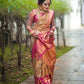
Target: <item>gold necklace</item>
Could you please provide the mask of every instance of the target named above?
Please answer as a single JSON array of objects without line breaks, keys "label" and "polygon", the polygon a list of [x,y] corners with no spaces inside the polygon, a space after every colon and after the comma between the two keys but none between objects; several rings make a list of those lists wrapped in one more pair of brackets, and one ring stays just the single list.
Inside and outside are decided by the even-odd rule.
[{"label": "gold necklace", "polygon": [[47,13],[44,11],[40,8],[39,9],[39,13]]},{"label": "gold necklace", "polygon": [[42,11],[42,9],[40,8],[38,8],[38,14],[37,12],[38,17],[41,17],[40,13],[44,13],[44,16],[48,17],[47,16],[48,12]]}]

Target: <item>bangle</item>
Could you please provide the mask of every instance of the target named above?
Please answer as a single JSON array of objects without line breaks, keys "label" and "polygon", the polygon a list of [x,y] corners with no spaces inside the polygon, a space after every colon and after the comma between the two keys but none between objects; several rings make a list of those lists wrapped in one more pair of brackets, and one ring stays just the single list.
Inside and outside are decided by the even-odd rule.
[{"label": "bangle", "polygon": [[55,28],[53,27],[52,26],[51,30],[55,31]]},{"label": "bangle", "polygon": [[32,34],[36,33],[32,30],[29,32]]},{"label": "bangle", "polygon": [[53,32],[55,31],[51,29],[50,31],[54,31]]}]

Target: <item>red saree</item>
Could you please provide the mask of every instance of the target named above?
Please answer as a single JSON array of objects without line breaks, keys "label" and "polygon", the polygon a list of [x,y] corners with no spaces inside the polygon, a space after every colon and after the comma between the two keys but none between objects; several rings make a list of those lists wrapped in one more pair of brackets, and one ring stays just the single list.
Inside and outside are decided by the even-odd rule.
[{"label": "red saree", "polygon": [[31,31],[38,32],[39,32],[38,35],[39,38],[37,39],[33,39],[35,38],[31,37],[31,41],[32,53],[32,65],[34,73],[35,83],[36,84],[52,84],[53,75],[54,67],[56,60],[56,58],[55,45],[53,41],[54,41],[54,35],[52,38],[49,34],[51,29],[52,30],[53,29],[52,25],[53,26],[52,22],[53,24],[53,19],[54,11],[50,10],[49,11],[49,12],[45,14],[41,14],[41,16],[38,12],[37,9],[34,9],[30,14],[30,16],[28,20],[29,23],[27,24],[28,26],[32,24],[33,24],[32,29]]}]

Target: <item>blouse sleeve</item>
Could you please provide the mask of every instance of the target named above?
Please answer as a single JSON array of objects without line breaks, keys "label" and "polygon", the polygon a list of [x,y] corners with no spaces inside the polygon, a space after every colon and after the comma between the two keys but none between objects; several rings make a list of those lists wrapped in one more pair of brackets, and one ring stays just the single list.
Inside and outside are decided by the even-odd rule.
[{"label": "blouse sleeve", "polygon": [[55,25],[54,14],[54,10],[53,13],[51,24],[51,30],[55,31]]},{"label": "blouse sleeve", "polygon": [[29,14],[26,27],[27,27],[27,31],[28,29],[30,33],[33,34],[34,32],[32,28],[31,27],[32,23],[33,23],[34,11],[33,9]]}]

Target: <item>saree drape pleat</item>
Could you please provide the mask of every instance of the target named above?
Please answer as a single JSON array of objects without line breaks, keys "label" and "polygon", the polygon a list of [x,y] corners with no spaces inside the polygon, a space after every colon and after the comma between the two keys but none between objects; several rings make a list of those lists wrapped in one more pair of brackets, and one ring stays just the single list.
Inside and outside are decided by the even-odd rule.
[{"label": "saree drape pleat", "polygon": [[35,83],[36,84],[52,84],[53,75],[54,67],[56,61],[56,57],[55,46],[53,40],[54,42],[54,36],[52,37],[49,35],[50,31],[50,26],[53,14],[53,11],[48,11],[50,12],[39,18],[39,20],[35,23],[33,25],[33,30],[35,31],[39,30],[37,31],[41,31],[40,32],[38,35],[39,38],[37,39],[33,39],[35,38],[31,37],[31,41],[32,53],[32,65],[34,73]]}]

